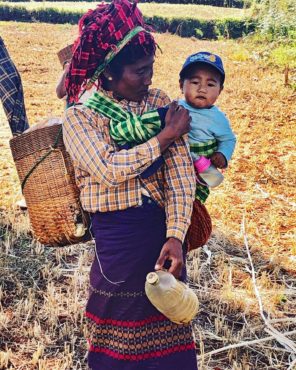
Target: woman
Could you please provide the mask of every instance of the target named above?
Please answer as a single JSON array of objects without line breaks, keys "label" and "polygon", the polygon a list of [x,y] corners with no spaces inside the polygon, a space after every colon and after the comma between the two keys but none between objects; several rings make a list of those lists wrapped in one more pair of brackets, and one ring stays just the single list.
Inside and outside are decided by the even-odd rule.
[{"label": "woman", "polygon": [[78,185],[81,191],[81,201],[85,210],[91,213],[92,229],[96,244],[96,255],[90,272],[90,292],[86,312],[89,324],[88,337],[90,347],[88,360],[90,368],[96,370],[196,370],[197,366],[191,325],[175,325],[155,309],[147,299],[144,289],[145,279],[148,272],[166,267],[177,277],[185,278],[182,246],[189,223],[194,195],[194,176],[189,153],[182,136],[190,130],[190,119],[187,111],[172,103],[167,115],[165,128],[150,140],[131,147],[119,148],[111,138],[109,128],[116,123],[115,117],[126,114],[133,119],[145,112],[169,104],[169,98],[159,89],[150,89],[156,45],[152,35],[148,32],[137,6],[125,0],[116,0],[109,5],[103,5],[85,15],[80,22],[80,34],[70,66],[66,84],[69,101],[77,101],[84,87],[94,81],[109,102],[105,114],[99,112],[96,92],[84,105],[76,105],[66,111],[64,122],[64,141],[74,163]]}]

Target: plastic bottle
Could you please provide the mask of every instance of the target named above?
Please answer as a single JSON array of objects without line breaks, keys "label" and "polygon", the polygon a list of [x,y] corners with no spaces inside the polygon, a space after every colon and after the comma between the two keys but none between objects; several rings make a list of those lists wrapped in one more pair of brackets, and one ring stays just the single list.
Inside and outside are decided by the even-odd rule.
[{"label": "plastic bottle", "polygon": [[152,272],[146,275],[145,291],[148,298],[153,305],[170,320],[175,323],[180,324],[188,323],[197,315],[199,304],[196,294],[185,284],[175,279],[175,278],[170,272],[162,271]]},{"label": "plastic bottle", "polygon": [[203,156],[200,156],[196,158],[194,162],[194,166],[199,175],[206,185],[213,188],[216,187],[221,184],[224,178],[222,174],[216,167],[212,165],[210,159],[207,158]]}]

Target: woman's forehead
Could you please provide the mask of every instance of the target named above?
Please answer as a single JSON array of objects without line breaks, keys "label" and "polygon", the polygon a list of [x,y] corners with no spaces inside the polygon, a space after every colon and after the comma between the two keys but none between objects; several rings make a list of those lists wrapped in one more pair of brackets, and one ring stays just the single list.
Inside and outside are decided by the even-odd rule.
[{"label": "woman's forehead", "polygon": [[134,62],[134,63],[124,66],[130,69],[135,70],[141,69],[143,68],[152,66],[155,60],[155,59],[154,55],[147,55],[143,57]]}]

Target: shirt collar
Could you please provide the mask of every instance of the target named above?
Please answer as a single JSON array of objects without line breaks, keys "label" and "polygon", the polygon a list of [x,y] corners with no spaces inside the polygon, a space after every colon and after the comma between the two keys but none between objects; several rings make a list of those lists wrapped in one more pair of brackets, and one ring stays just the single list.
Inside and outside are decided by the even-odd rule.
[{"label": "shirt collar", "polygon": [[100,90],[107,96],[122,106],[122,107],[127,108],[129,107],[132,108],[144,109],[149,93],[149,91],[146,97],[139,102],[131,101],[130,101],[126,99],[122,99],[120,100],[115,97],[114,96],[112,91],[108,91],[101,88]]}]

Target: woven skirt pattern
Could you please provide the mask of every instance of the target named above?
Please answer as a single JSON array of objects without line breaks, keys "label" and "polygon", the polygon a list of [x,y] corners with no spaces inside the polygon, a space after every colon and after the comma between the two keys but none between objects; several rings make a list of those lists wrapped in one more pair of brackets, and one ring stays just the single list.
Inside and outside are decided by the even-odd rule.
[{"label": "woven skirt pattern", "polygon": [[[165,212],[147,197],[142,206],[120,211],[102,213],[98,212],[92,216],[92,228],[96,243],[96,256],[91,269],[90,280],[90,296],[87,304],[86,315],[88,319],[89,361],[90,368],[94,370],[173,370],[197,370],[197,362],[191,325],[180,325],[172,323],[153,306],[145,295],[144,286],[147,273],[152,271],[161,249],[166,240],[166,233]],[[183,270],[183,279],[186,277]]]}]

